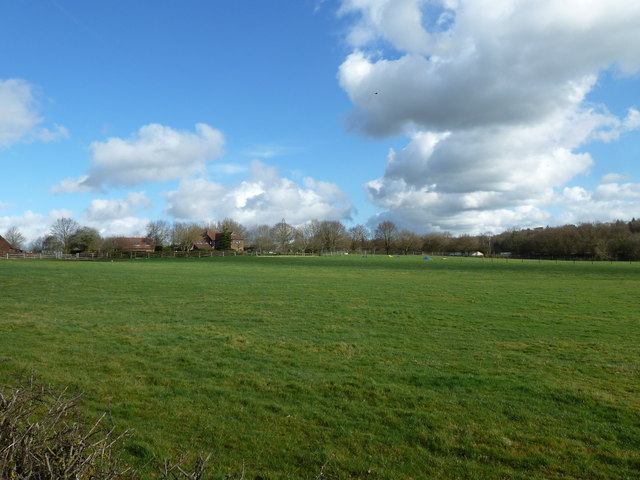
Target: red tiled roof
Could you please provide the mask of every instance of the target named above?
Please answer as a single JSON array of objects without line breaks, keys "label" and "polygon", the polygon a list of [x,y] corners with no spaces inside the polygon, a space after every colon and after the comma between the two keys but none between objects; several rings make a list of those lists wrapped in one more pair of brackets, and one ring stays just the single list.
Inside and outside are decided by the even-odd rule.
[{"label": "red tiled roof", "polygon": [[155,246],[152,240],[148,238],[144,237],[117,237],[114,241],[114,245],[117,250],[127,250],[150,251],[154,251]]},{"label": "red tiled roof", "polygon": [[197,241],[199,242],[194,242],[192,246],[192,249],[199,250],[213,250],[213,248],[210,244],[203,241]]},{"label": "red tiled roof", "polygon": [[0,252],[7,253],[13,253],[18,252],[18,250],[14,248],[1,236],[0,237]]},{"label": "red tiled roof", "polygon": [[[218,235],[222,234],[222,232],[215,230],[206,230],[203,234],[203,238],[209,237],[212,241],[216,239]],[[232,240],[243,240],[243,238],[239,235],[232,231],[230,235]]]}]

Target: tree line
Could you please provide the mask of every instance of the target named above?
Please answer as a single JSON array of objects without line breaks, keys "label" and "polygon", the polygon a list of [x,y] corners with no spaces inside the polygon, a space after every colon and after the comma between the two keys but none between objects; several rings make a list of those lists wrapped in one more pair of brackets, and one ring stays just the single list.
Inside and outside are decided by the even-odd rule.
[{"label": "tree line", "polygon": [[[284,219],[274,225],[263,224],[248,228],[228,217],[220,221],[206,224],[158,220],[149,222],[141,236],[149,238],[158,250],[188,250],[201,239],[204,230],[215,230],[221,232],[234,233],[244,239],[245,251],[261,253],[318,253],[337,252],[406,254],[422,252],[467,255],[478,251],[486,255],[506,255],[525,258],[552,258],[640,260],[640,220],[589,223],[530,229],[513,229],[499,234],[463,235],[455,236],[447,232],[442,232],[419,235],[407,229],[400,229],[394,222],[387,220],[380,222],[372,229],[363,224],[347,228],[341,221],[313,220],[297,227],[288,224]],[[69,253],[114,251],[116,237],[102,237],[95,228],[84,226],[69,218],[59,218],[52,224],[47,234],[36,239],[27,246],[25,238],[17,227],[10,227],[3,236],[15,248],[36,251],[60,251]],[[230,248],[224,241],[220,248]]]}]

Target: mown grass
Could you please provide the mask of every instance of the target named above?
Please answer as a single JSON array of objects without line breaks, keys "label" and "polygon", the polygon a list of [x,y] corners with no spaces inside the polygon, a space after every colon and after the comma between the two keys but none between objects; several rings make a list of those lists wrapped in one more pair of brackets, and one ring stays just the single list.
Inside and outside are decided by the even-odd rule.
[{"label": "mown grass", "polygon": [[87,392],[87,408],[93,415],[108,408],[119,427],[136,429],[126,451],[134,461],[183,451],[212,452],[212,478],[229,478],[245,469],[247,478],[315,478],[321,471],[328,478],[632,479],[640,469],[640,365],[639,264],[524,262],[512,260],[391,258],[350,256],[327,258],[235,258],[142,260],[108,263],[33,261],[0,262],[0,374],[5,381],[18,372],[34,374],[41,380]]}]

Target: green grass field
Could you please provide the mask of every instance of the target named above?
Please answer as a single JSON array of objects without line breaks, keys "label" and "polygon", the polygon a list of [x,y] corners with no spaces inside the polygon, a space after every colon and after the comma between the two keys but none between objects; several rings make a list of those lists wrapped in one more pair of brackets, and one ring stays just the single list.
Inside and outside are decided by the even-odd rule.
[{"label": "green grass field", "polygon": [[185,452],[212,452],[211,478],[238,478],[244,467],[248,479],[315,479],[324,464],[323,478],[424,479],[636,479],[640,468],[640,264],[526,262],[483,259],[436,259],[345,256],[313,258],[266,258],[238,257],[110,262],[0,261],[0,375],[5,383],[26,372],[45,382],[86,392],[85,405],[90,417],[109,408],[118,427],[136,430],[126,447],[131,462]]}]

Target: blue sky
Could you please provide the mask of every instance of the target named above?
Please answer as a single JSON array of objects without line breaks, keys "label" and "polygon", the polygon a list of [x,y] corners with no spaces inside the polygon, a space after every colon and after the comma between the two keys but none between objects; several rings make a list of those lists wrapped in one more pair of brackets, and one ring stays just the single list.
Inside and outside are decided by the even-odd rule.
[{"label": "blue sky", "polygon": [[283,218],[296,226],[315,218],[373,225],[385,218],[418,232],[443,231],[476,233],[525,227],[640,217],[640,77],[640,8],[633,1],[612,0],[605,8],[579,1],[487,0],[281,0],[104,2],[52,0],[0,2],[0,233],[15,225],[30,239],[45,234],[55,219],[67,215],[108,235],[141,235],[148,220],[207,222],[231,217],[247,225],[272,224]]}]

